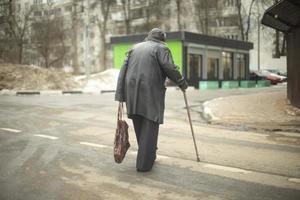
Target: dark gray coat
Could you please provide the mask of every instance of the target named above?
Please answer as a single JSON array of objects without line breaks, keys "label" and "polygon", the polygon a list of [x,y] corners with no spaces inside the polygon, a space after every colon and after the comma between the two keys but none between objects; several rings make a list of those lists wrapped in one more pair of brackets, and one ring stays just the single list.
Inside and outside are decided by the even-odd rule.
[{"label": "dark gray coat", "polygon": [[162,124],[164,119],[165,97],[165,93],[166,89],[164,84],[167,77],[176,83],[181,89],[186,89],[187,85],[186,82],[174,64],[171,53],[164,43],[154,38],[148,37],[146,41],[137,44],[129,51],[119,75],[115,98],[115,101],[126,102],[127,112],[129,119],[133,115],[137,114],[155,122]]}]

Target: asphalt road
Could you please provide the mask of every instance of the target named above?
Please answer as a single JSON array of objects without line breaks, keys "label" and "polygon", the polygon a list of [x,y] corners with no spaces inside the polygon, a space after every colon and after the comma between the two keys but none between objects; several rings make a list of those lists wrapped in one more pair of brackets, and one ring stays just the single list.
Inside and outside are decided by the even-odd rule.
[{"label": "asphalt road", "polygon": [[[272,133],[256,133],[211,126],[203,122],[197,109],[192,113],[201,162],[195,162],[194,150],[182,94],[178,91],[167,91],[166,103],[165,124],[160,127],[158,158],[153,170],[148,173],[138,173],[135,169],[136,143],[131,122],[127,120],[130,125],[130,138],[132,146],[126,158],[122,164],[115,164],[113,159],[112,150],[116,119],[117,103],[112,101],[114,94],[92,95],[50,96],[0,96],[0,200],[13,199],[31,200],[38,199],[167,199],[267,199],[283,200],[300,199],[300,148],[298,144],[299,136],[281,135],[282,140],[273,140]],[[203,101],[222,96],[281,90],[286,88],[270,88],[266,89],[200,91],[188,91],[188,98],[192,108],[198,107]]]}]

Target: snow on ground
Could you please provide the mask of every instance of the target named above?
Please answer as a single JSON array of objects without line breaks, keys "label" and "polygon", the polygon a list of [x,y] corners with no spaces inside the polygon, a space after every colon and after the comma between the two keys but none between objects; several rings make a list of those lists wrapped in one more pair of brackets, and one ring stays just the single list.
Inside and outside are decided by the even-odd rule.
[{"label": "snow on ground", "polygon": [[89,80],[86,79],[86,76],[81,76],[75,77],[75,80],[82,82],[84,92],[97,93],[101,91],[108,90],[115,90],[117,85],[117,81],[119,73],[119,70],[117,69],[109,69],[105,71],[103,71],[103,72],[91,75]]},{"label": "snow on ground", "polygon": [[62,69],[52,68],[47,69],[41,67],[25,65],[5,64],[0,64],[0,90],[40,90],[38,91],[47,90],[82,90],[89,93],[98,93],[104,90],[115,90],[119,73],[119,70],[115,69],[109,69],[100,73],[92,74],[88,80],[85,75],[74,76],[70,73],[65,73]]}]

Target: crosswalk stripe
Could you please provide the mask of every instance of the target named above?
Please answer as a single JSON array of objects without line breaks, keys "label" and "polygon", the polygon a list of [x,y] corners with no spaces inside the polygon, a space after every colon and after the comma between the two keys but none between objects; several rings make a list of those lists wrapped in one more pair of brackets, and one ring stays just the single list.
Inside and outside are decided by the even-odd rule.
[{"label": "crosswalk stripe", "polygon": [[15,129],[7,128],[0,128],[2,130],[10,132],[17,133],[21,132],[23,131]]},{"label": "crosswalk stripe", "polygon": [[35,134],[34,136],[43,138],[55,140],[59,138],[58,137],[47,135],[39,134]]}]

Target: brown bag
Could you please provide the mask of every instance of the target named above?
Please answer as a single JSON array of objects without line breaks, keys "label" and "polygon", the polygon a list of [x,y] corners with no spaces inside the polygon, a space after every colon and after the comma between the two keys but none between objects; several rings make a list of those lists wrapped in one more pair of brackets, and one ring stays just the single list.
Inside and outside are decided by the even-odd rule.
[{"label": "brown bag", "polygon": [[118,112],[117,127],[114,142],[114,158],[116,163],[121,163],[123,160],[126,154],[126,153],[130,146],[129,140],[128,129],[128,125],[125,120],[122,120],[123,108],[123,103],[119,103]]}]

